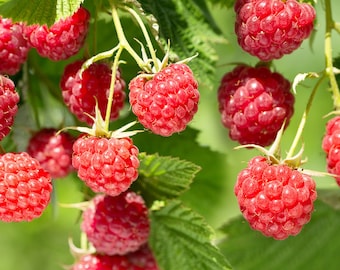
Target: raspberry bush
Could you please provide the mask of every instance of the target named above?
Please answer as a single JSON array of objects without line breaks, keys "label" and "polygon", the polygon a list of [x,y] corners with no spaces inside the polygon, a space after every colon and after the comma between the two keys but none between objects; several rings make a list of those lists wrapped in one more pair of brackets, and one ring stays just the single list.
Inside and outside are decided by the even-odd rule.
[{"label": "raspberry bush", "polygon": [[333,0],[187,0],[105,0],[101,1],[79,0],[39,0],[25,1],[9,0],[0,2],[0,213],[1,269],[68,269],[204,270],[239,269],[338,269],[338,261],[334,254],[340,247],[339,225],[340,134],[339,47],[340,19],[337,13],[340,3]]}]

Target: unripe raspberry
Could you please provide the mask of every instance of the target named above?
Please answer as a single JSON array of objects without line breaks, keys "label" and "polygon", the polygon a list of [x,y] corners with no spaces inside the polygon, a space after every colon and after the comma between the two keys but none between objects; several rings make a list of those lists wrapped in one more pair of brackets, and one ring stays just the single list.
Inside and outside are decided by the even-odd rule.
[{"label": "unripe raspberry", "polygon": [[11,222],[30,221],[41,216],[42,213],[49,203],[52,190],[51,179],[49,173],[42,168],[38,161],[30,156],[26,152],[20,153],[7,153],[0,156],[0,220],[6,222]]},{"label": "unripe raspberry", "polygon": [[238,40],[239,45],[247,52],[263,61],[268,61],[280,58],[285,54],[289,54],[301,46],[302,41],[309,37],[313,29],[313,22],[316,16],[315,10],[312,5],[305,3],[300,3],[295,0],[236,0],[234,8],[236,13],[235,30]]},{"label": "unripe raspberry", "polygon": [[305,224],[309,222],[314,208],[313,204],[317,196],[315,183],[311,177],[287,166],[281,164],[275,165],[270,163],[265,157],[257,156],[250,160],[248,167],[241,171],[238,175],[234,190],[236,196],[242,213],[244,217],[249,223],[252,229],[259,231],[266,236],[272,237],[278,240],[282,240],[292,235],[297,235]]},{"label": "unripe raspberry", "polygon": [[0,140],[1,140],[8,135],[14,122],[14,118],[16,114],[18,109],[17,105],[19,101],[19,96],[15,89],[15,86],[12,80],[4,76],[0,75]]},{"label": "unripe raspberry", "polygon": [[73,148],[72,164],[77,171],[79,178],[84,181],[87,186],[97,193],[102,192],[112,196],[116,196],[125,191],[131,186],[132,182],[136,180],[138,176],[138,172],[139,162],[138,157],[139,151],[130,138],[109,138],[111,139],[88,136],[82,136],[75,141]]},{"label": "unripe raspberry", "polygon": [[221,120],[223,124],[229,131],[229,135],[231,139],[237,141],[241,144],[255,144],[263,146],[268,146],[274,141],[277,133],[280,129],[285,121],[285,127],[287,127],[294,110],[294,97],[290,91],[290,82],[277,72],[272,73],[268,67],[261,66],[259,67],[252,67],[244,65],[239,65],[223,76],[218,91],[219,110],[221,114]]},{"label": "unripe raspberry", "polygon": [[43,168],[50,173],[52,178],[60,178],[64,177],[70,173],[73,169],[72,164],[72,156],[73,150],[72,150],[74,139],[69,133],[62,132],[57,134],[57,130],[53,128],[44,128],[35,133],[30,139],[28,145],[27,149],[27,153],[38,160]]},{"label": "unripe raspberry", "polygon": [[129,97],[133,113],[137,116],[139,121],[145,128],[149,129],[154,133],[163,136],[170,136],[174,133],[183,131],[187,125],[193,118],[198,108],[198,104],[200,95],[198,91],[198,85],[190,69],[186,64],[172,64],[155,74],[153,78],[149,80],[143,77],[137,77],[132,80],[129,85],[130,92]]},{"label": "unripe raspberry", "polygon": [[81,6],[73,15],[65,19],[61,19],[49,27],[46,25],[31,25],[26,27],[25,31],[25,35],[30,45],[35,48],[40,55],[55,61],[64,60],[78,53],[84,43],[89,28],[90,12]]},{"label": "unripe raspberry", "polygon": [[326,126],[326,133],[324,136],[322,143],[322,147],[326,154],[327,158],[327,168],[328,172],[335,175],[335,179],[338,185],[340,186],[340,116],[337,116],[328,121],[328,122]]},{"label": "unripe raspberry", "polygon": [[[105,120],[106,111],[110,88],[112,72],[110,67],[105,63],[96,62],[91,65],[80,75],[80,69],[84,61],[76,61],[66,66],[60,84],[62,91],[62,95],[65,103],[73,114],[81,121],[86,123],[92,125],[93,121],[87,114],[95,117],[95,108],[97,103],[102,116]],[[120,111],[123,109],[126,96],[124,91],[125,87],[125,82],[123,79],[119,70],[117,70],[111,111],[110,120],[116,120],[119,116]]]},{"label": "unripe raspberry", "polygon": [[0,16],[0,74],[15,75],[20,69],[22,64],[26,61],[29,49],[30,48],[23,34],[24,29],[24,25],[21,23],[13,23],[11,19],[3,18]]},{"label": "unripe raspberry", "polygon": [[147,242],[150,228],[147,208],[142,197],[133,192],[125,192],[115,197],[104,195],[98,195],[92,200],[92,204],[83,212],[83,221],[81,226],[82,230],[86,234],[88,239],[93,245],[98,253],[109,255],[124,255],[130,252],[136,251]]}]

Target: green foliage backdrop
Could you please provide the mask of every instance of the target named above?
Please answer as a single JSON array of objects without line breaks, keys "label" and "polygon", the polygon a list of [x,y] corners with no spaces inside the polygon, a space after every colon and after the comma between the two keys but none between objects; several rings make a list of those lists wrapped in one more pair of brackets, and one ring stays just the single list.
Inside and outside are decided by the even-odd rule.
[{"label": "green foliage backdrop", "polygon": [[[191,229],[185,227],[185,220],[194,220],[200,224],[207,224],[206,230],[193,234],[193,238],[201,236],[197,244],[202,255],[199,269],[223,269],[221,265],[227,265],[226,258],[235,269],[294,269],[339,269],[340,265],[337,260],[340,234],[337,229],[340,225],[339,211],[335,206],[339,205],[339,189],[331,177],[315,178],[320,194],[311,223],[307,225],[300,235],[282,242],[273,241],[251,230],[241,217],[233,191],[233,187],[238,173],[257,152],[247,149],[233,150],[237,144],[229,139],[227,132],[221,125],[217,104],[216,91],[221,77],[234,67],[231,63],[240,62],[254,64],[258,61],[241,50],[237,44],[234,32],[234,13],[232,9],[233,1],[204,0],[182,1],[154,1],[140,0],[142,7],[163,22],[159,33],[163,36],[162,45],[167,37],[174,41],[172,56],[180,59],[199,51],[199,56],[190,63],[201,84],[201,100],[198,113],[187,131],[169,138],[164,138],[146,133],[136,135],[134,141],[140,148],[141,152],[177,157],[200,167],[188,166],[190,171],[197,173],[189,190],[180,187],[183,206],[176,201],[150,217],[160,229],[152,232],[151,246],[157,248],[157,239],[169,234],[172,223],[165,223],[162,219],[163,211],[174,218],[183,215],[183,230],[190,235]],[[0,223],[0,270],[18,269],[23,270],[54,270],[74,262],[68,247],[68,237],[79,238],[79,211],[60,207],[57,202],[70,203],[82,200],[79,184],[73,174],[67,178],[55,181],[55,200],[41,218],[30,223],[10,224]],[[35,89],[28,98],[30,104],[21,107],[13,131],[13,140],[6,141],[6,149],[24,150],[31,130],[50,125],[58,126],[62,121],[65,125],[72,125],[74,120],[66,108],[60,110],[59,80],[64,67],[79,56],[60,62],[52,62],[41,58],[32,50],[27,65],[30,69],[27,87]],[[305,42],[299,50],[274,62],[275,69],[291,81],[299,73],[322,70],[324,66],[324,14],[322,2],[318,2],[316,6],[318,19],[312,44]],[[306,168],[325,172],[325,157],[320,145],[327,119],[322,117],[333,109],[327,83],[323,83],[322,90],[318,91],[304,132],[305,154],[308,158]],[[12,14],[15,18],[24,18],[30,22],[43,21],[50,24],[59,18],[69,15],[82,1],[13,1],[0,1],[0,13],[4,15]],[[113,26],[108,28],[109,16],[103,15],[93,29],[100,29],[95,37],[92,30],[88,40],[91,53],[104,51],[113,47],[117,42]],[[283,137],[283,147],[289,146],[295,133],[314,82],[311,78],[299,85],[296,100],[295,114]],[[212,237],[224,256],[216,256],[216,265],[204,264],[204,256],[215,256],[215,251],[203,244]],[[128,63],[122,66],[124,77],[127,82],[139,72],[128,55],[124,55]],[[123,16],[122,22],[128,39],[143,39],[136,34],[134,25]],[[192,238],[188,242],[174,245],[178,253],[182,250],[189,256]],[[112,127],[118,127],[132,118],[127,109],[125,116]],[[34,13],[22,14],[19,5],[25,11],[35,6],[39,16]],[[204,221],[197,218],[192,212],[186,213],[188,206],[204,217]],[[84,5],[93,11],[96,7],[92,1],[84,1]],[[334,10],[340,9],[340,3],[333,0]],[[339,46],[334,46],[334,55],[339,55]],[[339,44],[339,37],[334,36],[334,44]],[[169,270],[177,267],[169,262]],[[212,12],[206,13],[208,7]],[[161,256],[167,256],[165,251]]]}]

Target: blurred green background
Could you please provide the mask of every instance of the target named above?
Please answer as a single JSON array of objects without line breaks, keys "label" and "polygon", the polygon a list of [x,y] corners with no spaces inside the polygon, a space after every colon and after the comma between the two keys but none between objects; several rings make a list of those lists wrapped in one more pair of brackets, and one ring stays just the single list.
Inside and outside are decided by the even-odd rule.
[{"label": "blurred green background", "polygon": [[[234,19],[234,10],[228,10],[217,7],[212,7],[213,13],[229,44],[220,44],[216,45],[219,57],[217,66],[216,81],[212,91],[205,90],[201,92],[201,99],[199,111],[190,126],[200,130],[199,143],[225,155],[226,188],[224,204],[218,206],[218,217],[208,221],[214,228],[218,228],[231,218],[239,215],[237,203],[232,192],[233,186],[239,171],[246,166],[246,162],[259,152],[246,149],[237,150],[233,149],[237,144],[229,139],[227,132],[220,123],[220,117],[217,107],[216,90],[223,75],[234,67],[231,63],[242,62],[249,64],[255,64],[257,60],[243,52],[237,44],[233,29]],[[73,236],[75,243],[79,243],[79,211],[58,207],[54,213],[50,206],[41,218],[29,223],[18,223],[12,224],[0,223],[0,270],[51,270],[62,269],[61,266],[71,264],[73,260],[68,248],[68,238]],[[292,81],[297,74],[312,71],[318,72],[324,69],[324,14],[321,1],[317,5],[317,21],[315,37],[312,43],[304,42],[300,49],[280,60],[274,61],[274,68],[288,79]],[[326,166],[324,153],[321,148],[321,142],[324,132],[325,124],[328,118],[322,118],[332,110],[332,102],[326,81],[317,92],[302,138],[305,144],[305,156],[309,158],[305,168],[318,171],[325,171]],[[311,90],[316,80],[310,79],[298,86],[296,98],[295,114],[288,128],[284,134],[282,148],[283,153],[288,150],[294,136]],[[73,203],[81,200],[81,194],[73,177],[55,181],[56,201],[63,203]],[[315,178],[318,188],[337,188],[334,180],[329,177]],[[333,44],[340,44],[339,36],[335,34],[333,40]],[[333,10],[338,10],[340,3],[333,0]],[[334,56],[338,55],[340,47],[334,45]],[[215,167],[202,169],[214,171]],[[217,205],[211,205],[212,209]]]}]

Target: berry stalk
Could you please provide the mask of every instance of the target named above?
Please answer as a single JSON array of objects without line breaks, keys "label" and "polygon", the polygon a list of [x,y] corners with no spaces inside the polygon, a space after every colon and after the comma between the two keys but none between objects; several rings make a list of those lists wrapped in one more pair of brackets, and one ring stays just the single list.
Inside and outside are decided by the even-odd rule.
[{"label": "berry stalk", "polygon": [[335,76],[333,67],[332,54],[332,39],[331,41],[332,36],[331,31],[334,29],[336,29],[334,21],[332,17],[332,11],[331,4],[330,0],[325,0],[324,4],[325,4],[326,23],[325,42],[325,49],[326,69],[326,73],[329,78],[330,83],[333,95],[333,99],[334,105],[336,110],[340,109],[340,94],[338,84],[337,84]]},{"label": "berry stalk", "polygon": [[318,81],[314,87],[311,94],[309,98],[304,112],[300,121],[299,126],[297,130],[296,134],[289,150],[287,154],[286,159],[292,158],[294,154],[296,148],[299,142],[303,132],[307,119],[309,113],[317,90],[325,77],[325,75],[323,75]]}]

